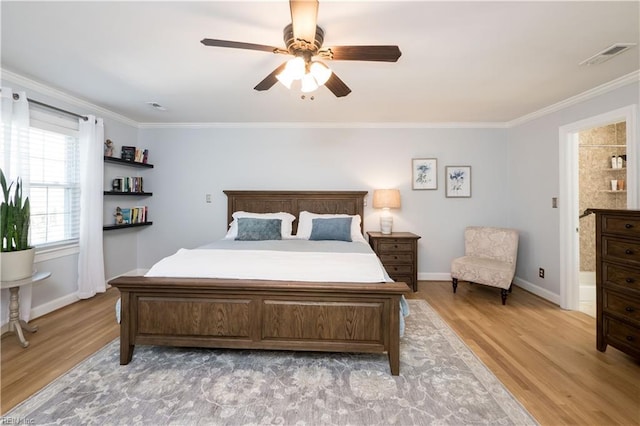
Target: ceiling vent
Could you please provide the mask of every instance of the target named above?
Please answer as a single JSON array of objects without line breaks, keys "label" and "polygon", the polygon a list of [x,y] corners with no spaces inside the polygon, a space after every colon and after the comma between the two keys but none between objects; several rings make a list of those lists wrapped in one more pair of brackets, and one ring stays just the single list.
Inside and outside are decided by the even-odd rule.
[{"label": "ceiling vent", "polygon": [[602,63],[624,52],[632,47],[637,45],[634,43],[617,43],[601,51],[589,58],[580,63],[580,65],[593,65]]},{"label": "ceiling vent", "polygon": [[146,104],[155,109],[161,111],[165,111],[168,109],[157,102],[149,101],[151,102],[146,102]]}]

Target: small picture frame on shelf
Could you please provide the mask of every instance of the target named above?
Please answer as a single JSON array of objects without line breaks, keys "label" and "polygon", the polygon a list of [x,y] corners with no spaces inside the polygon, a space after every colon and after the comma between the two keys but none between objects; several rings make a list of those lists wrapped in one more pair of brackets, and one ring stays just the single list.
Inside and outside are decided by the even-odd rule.
[{"label": "small picture frame on shelf", "polygon": [[133,146],[122,146],[121,151],[121,159],[126,161],[130,161],[133,162],[135,158],[136,148]]},{"label": "small picture frame on shelf", "polygon": [[437,190],[437,158],[414,158],[412,161],[412,190]]},{"label": "small picture frame on shelf", "polygon": [[445,166],[446,197],[451,198],[471,198],[471,166]]},{"label": "small picture frame on shelf", "polygon": [[123,179],[121,178],[114,178],[112,181],[112,191],[115,192],[122,192],[123,188],[122,190]]}]

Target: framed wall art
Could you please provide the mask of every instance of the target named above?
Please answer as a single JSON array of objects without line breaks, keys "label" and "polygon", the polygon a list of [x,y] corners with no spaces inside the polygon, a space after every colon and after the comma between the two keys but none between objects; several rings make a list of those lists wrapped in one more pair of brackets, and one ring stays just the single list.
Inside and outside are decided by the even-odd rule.
[{"label": "framed wall art", "polygon": [[412,189],[417,190],[433,190],[437,189],[437,159],[433,158],[416,158],[412,160]]},{"label": "framed wall art", "polygon": [[446,197],[453,198],[467,198],[471,197],[471,166],[446,166],[445,169],[446,191]]}]

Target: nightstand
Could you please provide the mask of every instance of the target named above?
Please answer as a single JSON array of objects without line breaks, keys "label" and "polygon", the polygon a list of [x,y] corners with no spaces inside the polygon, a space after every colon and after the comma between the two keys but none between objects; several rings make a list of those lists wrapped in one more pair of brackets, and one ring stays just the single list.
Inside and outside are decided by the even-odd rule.
[{"label": "nightstand", "polygon": [[409,232],[394,232],[390,234],[383,234],[380,232],[367,232],[371,248],[377,254],[389,275],[393,280],[407,283],[411,287],[414,292],[417,291],[417,240],[422,237]]}]

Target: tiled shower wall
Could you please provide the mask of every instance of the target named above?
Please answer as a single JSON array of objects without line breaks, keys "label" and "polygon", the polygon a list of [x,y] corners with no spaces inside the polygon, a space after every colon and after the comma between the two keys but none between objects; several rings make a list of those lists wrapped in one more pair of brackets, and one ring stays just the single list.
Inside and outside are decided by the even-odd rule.
[{"label": "tiled shower wall", "polygon": [[[611,163],[611,156],[626,155],[626,147],[605,146],[609,145],[626,145],[626,122],[621,122],[579,133],[579,209],[581,213],[590,208],[626,209],[626,190],[611,191],[611,180],[624,180],[626,189],[626,163],[623,169],[613,169]],[[580,219],[580,271],[595,271],[595,215],[590,215]]]}]

